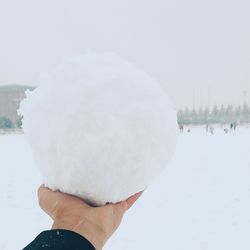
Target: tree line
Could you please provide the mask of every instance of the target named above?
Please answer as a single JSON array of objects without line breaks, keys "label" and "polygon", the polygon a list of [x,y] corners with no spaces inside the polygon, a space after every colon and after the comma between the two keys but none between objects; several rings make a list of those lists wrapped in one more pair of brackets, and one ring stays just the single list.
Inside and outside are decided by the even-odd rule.
[{"label": "tree line", "polygon": [[213,108],[205,107],[206,108],[201,107],[198,109],[195,108],[191,109],[187,108],[178,110],[177,119],[178,117],[178,124],[187,125],[193,125],[216,124],[228,124],[236,122],[237,124],[241,124],[250,123],[250,108],[246,103],[242,106],[238,106],[234,107],[234,106],[230,104],[226,106],[222,105],[219,107],[215,104]]},{"label": "tree line", "polygon": [[22,127],[22,117],[20,116],[18,116],[18,118],[14,123],[12,120],[5,116],[1,116],[0,119],[0,129],[5,129],[20,128]]},{"label": "tree line", "polygon": [[[208,107],[196,109],[197,108],[190,109],[187,107],[184,109],[179,109],[177,115],[178,124],[187,125],[193,125],[216,124],[227,124],[236,122],[237,124],[241,124],[250,123],[250,107],[246,104],[239,106],[235,107],[230,104],[226,106],[222,105],[218,108],[217,104],[211,109]],[[11,121],[8,117],[3,117],[3,115],[0,119],[0,129],[22,128],[22,118],[20,115],[15,122]]]}]

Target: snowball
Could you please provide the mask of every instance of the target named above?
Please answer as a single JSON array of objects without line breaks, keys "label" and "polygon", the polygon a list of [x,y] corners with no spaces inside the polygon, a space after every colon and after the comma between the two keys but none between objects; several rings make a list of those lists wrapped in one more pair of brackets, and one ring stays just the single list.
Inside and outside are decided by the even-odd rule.
[{"label": "snowball", "polygon": [[45,185],[52,189],[75,195],[82,198],[91,204],[102,205],[108,202],[114,203],[125,199],[137,192],[143,190],[152,182],[154,178],[162,173],[173,154],[176,142],[177,129],[176,114],[167,96],[155,80],[134,65],[123,60],[117,55],[112,53],[100,54],[102,55],[88,53],[74,58],[69,58],[52,72],[46,81],[45,80],[32,92],[27,92],[27,97],[21,104],[19,114],[23,115],[23,128],[33,151],[36,162],[42,174]]}]

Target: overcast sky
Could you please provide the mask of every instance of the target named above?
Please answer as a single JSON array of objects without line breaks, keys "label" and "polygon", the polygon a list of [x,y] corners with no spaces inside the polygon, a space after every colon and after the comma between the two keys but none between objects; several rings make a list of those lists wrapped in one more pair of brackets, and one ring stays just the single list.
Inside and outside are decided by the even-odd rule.
[{"label": "overcast sky", "polygon": [[0,84],[16,83],[21,84],[35,84],[40,74],[48,71],[59,63],[64,56],[70,56],[85,52],[87,50],[98,52],[115,51],[125,58],[137,64],[159,81],[172,98],[177,107],[207,105],[226,103],[241,104],[243,101],[243,91],[247,91],[247,99],[250,104],[250,0],[244,0],[140,0],[98,0],[66,0],[0,0]]}]

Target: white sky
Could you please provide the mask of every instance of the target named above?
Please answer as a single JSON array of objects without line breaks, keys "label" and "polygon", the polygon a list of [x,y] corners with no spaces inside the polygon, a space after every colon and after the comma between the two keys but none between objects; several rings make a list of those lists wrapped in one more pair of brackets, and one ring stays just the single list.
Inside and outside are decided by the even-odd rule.
[{"label": "white sky", "polygon": [[177,107],[218,103],[229,103],[238,104],[242,103],[244,89],[248,92],[248,101],[250,104],[250,0],[244,0],[150,0],[104,0],[66,0],[4,0],[0,0],[0,84],[18,83],[23,84],[35,84],[40,74],[49,70],[57,65],[64,56],[70,56],[85,52],[86,50],[97,51],[115,51],[126,59],[136,63],[161,82],[162,85],[172,98]]}]

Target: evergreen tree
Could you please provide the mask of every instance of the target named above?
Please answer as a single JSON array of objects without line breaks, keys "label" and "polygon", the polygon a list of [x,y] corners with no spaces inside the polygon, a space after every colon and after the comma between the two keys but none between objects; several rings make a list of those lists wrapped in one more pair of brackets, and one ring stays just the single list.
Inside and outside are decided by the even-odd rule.
[{"label": "evergreen tree", "polygon": [[247,123],[250,122],[250,109],[247,103],[245,103],[242,110],[242,121],[243,123]]},{"label": "evergreen tree", "polygon": [[197,124],[200,124],[198,125],[203,124],[204,124],[204,111],[202,107],[200,107],[198,112],[197,115]]},{"label": "evergreen tree", "polygon": [[233,106],[229,104],[226,109],[226,122],[229,123],[233,123],[235,119],[234,116],[234,111]]},{"label": "evergreen tree", "polygon": [[183,124],[188,125],[191,123],[191,119],[189,109],[187,106],[184,111],[184,115]]},{"label": "evergreen tree", "polygon": [[209,122],[210,114],[210,110],[208,106],[207,106],[204,111],[204,116],[203,114],[204,118],[204,124],[208,124]]},{"label": "evergreen tree", "polygon": [[225,105],[221,105],[221,108],[220,108],[218,116],[219,116],[219,120],[220,124],[225,124],[226,122],[226,110],[224,106]]},{"label": "evergreen tree", "polygon": [[184,114],[182,110],[180,110],[182,109],[178,110],[177,115],[177,120],[178,124],[183,124]]},{"label": "evergreen tree", "polygon": [[238,123],[240,123],[242,119],[242,109],[240,105],[236,107],[234,113],[235,121]]},{"label": "evergreen tree", "polygon": [[217,105],[215,104],[213,108],[211,113],[210,117],[209,121],[210,119],[210,123],[219,123],[219,111]]},{"label": "evergreen tree", "polygon": [[197,125],[197,113],[195,109],[196,108],[193,108],[190,115],[190,120],[191,124],[195,125],[196,123]]}]

